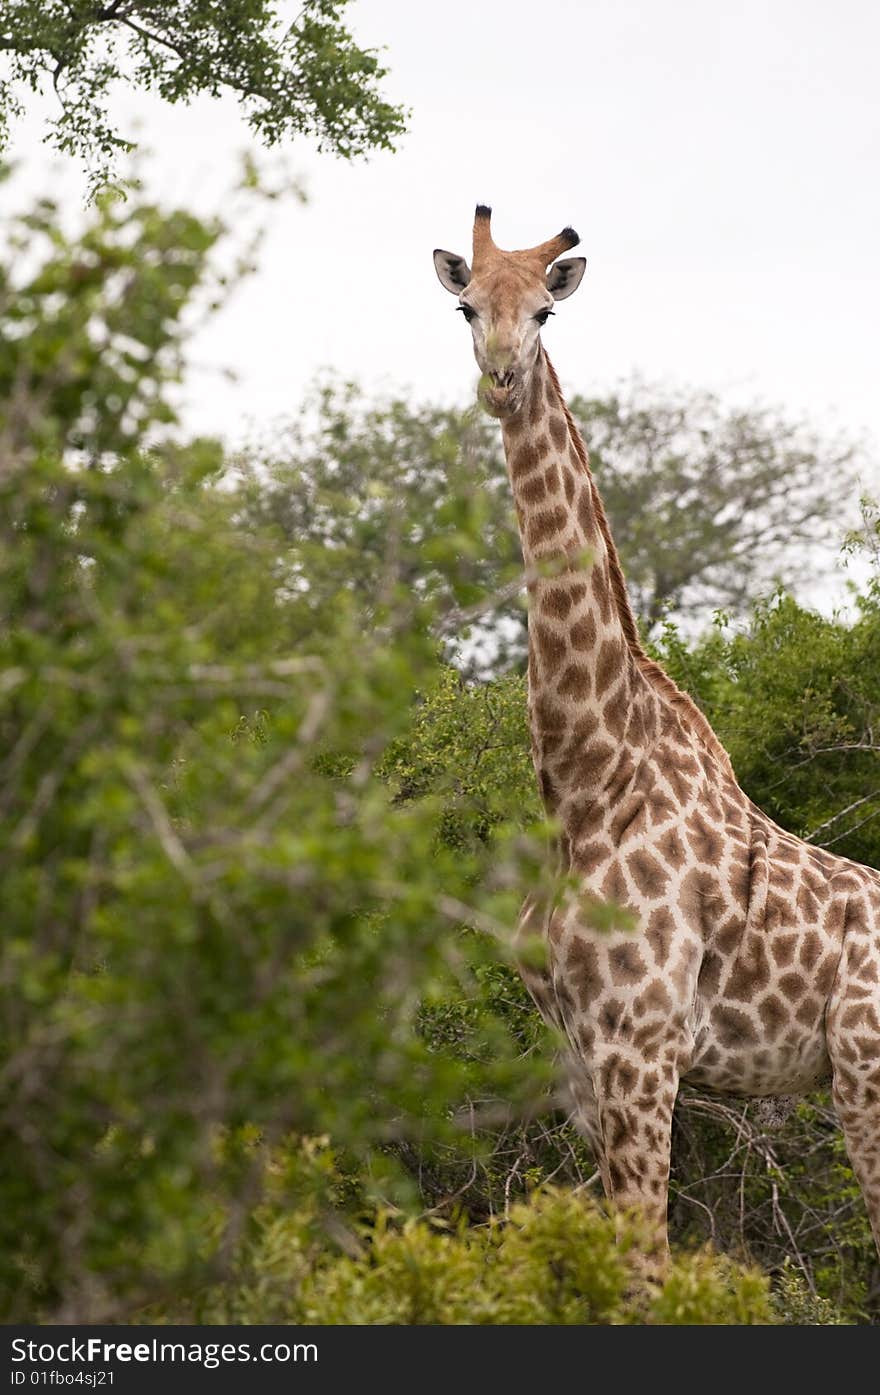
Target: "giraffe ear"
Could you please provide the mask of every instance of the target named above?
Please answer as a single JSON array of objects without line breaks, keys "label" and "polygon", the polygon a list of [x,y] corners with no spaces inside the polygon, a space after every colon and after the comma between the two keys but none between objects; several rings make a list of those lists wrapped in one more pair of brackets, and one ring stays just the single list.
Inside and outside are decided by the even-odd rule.
[{"label": "giraffe ear", "polygon": [[433,254],[434,265],[441,284],[450,292],[457,295],[468,285],[471,275],[470,269],[464,258],[442,249],[436,249]]},{"label": "giraffe ear", "polygon": [[567,298],[578,288],[586,268],[586,259],[582,257],[575,257],[556,262],[550,269],[546,276],[546,287],[557,301]]}]

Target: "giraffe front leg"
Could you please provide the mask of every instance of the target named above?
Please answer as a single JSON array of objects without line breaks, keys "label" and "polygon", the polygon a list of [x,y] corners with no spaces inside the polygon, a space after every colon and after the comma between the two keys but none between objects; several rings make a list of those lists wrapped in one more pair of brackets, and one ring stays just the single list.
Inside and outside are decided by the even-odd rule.
[{"label": "giraffe front leg", "polygon": [[591,1074],[595,1105],[596,1152],[607,1196],[620,1213],[634,1213],[647,1229],[643,1269],[648,1277],[663,1272],[669,1260],[667,1217],[672,1119],[679,1078],[677,1066],[649,1062],[624,1047],[612,1046],[593,1060]]},{"label": "giraffe front leg", "polygon": [[595,933],[578,926],[553,961],[554,981],[578,1078],[582,1082],[574,1094],[582,1099],[583,1132],[591,1139],[609,1201],[622,1213],[637,1212],[644,1228],[643,1272],[650,1276],[661,1274],[668,1264],[667,1210],[673,1111],[680,1077],[688,1069],[694,1050],[694,1005],[700,942],[685,926],[674,949],[669,942],[676,925],[670,920],[660,959],[652,939],[639,940],[629,931]]}]

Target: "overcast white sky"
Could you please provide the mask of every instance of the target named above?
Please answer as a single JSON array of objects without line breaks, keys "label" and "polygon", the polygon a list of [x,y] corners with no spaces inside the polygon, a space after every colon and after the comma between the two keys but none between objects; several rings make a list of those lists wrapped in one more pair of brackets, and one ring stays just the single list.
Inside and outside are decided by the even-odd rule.
[{"label": "overcast white sky", "polygon": [[[579,230],[589,269],[581,289],[551,323],[545,337],[565,387],[582,391],[603,390],[635,370],[650,379],[712,387],[737,400],[758,399],[880,439],[880,159],[880,6],[870,0],[631,0],[446,0],[438,5],[402,0],[357,0],[349,14],[361,41],[387,47],[388,93],[412,107],[411,129],[398,153],[351,166],[294,145],[289,161],[307,183],[311,202],[275,207],[259,273],[197,340],[187,394],[187,425],[231,437],[295,410],[310,382],[325,367],[373,386],[462,402],[470,400],[476,377],[467,331],[432,271],[431,250],[438,244],[468,254],[473,203],[492,202],[496,240],[508,248],[536,243],[570,222]],[[212,208],[230,185],[246,135],[234,102],[202,102],[185,111],[121,93],[117,106],[120,120],[140,119],[142,142],[154,150],[150,180],[160,194]],[[49,165],[35,113],[19,136],[13,153],[25,162],[21,183],[47,185]],[[80,173],[69,167],[50,181],[74,210],[85,189]],[[238,371],[237,387],[222,381],[220,367]]]}]

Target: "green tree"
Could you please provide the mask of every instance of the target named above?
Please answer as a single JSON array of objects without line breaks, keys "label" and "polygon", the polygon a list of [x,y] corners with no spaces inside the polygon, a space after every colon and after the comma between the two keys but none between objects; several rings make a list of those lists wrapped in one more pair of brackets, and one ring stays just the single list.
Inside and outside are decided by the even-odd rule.
[{"label": "green tree", "polygon": [[658,649],[665,665],[701,703],[731,754],[740,782],[753,799],[782,825],[822,846],[870,865],[880,866],[880,747],[876,739],[880,685],[880,593],[875,576],[861,594],[854,623],[820,615],[781,592],[757,606],[748,628],[713,632],[690,646],[682,645],[674,631],[667,632]]},{"label": "green tree", "polygon": [[[364,399],[353,385],[330,384],[301,418],[244,453],[239,465],[261,482],[253,497],[254,517],[270,514],[287,537],[308,552],[309,585],[315,607],[332,594],[340,579],[363,597],[380,594],[387,537],[397,538],[401,567],[410,583],[435,597],[442,610],[441,633],[464,672],[484,675],[521,663],[526,646],[526,620],[519,543],[498,427],[481,414],[394,399],[379,403]],[[817,573],[842,535],[854,494],[855,447],[842,440],[828,441],[768,410],[727,411],[709,396],[694,391],[682,396],[635,385],[627,395],[599,399],[573,398],[572,408],[586,439],[637,613],[647,630],[655,632],[663,616],[708,619],[716,608],[745,617],[754,599],[780,579],[789,587]],[[450,551],[461,509],[478,512],[479,536]],[[442,559],[452,557],[460,600],[454,603]],[[263,488],[267,469],[275,484]]]},{"label": "green tree", "polygon": [[603,398],[574,397],[571,408],[583,427],[637,614],[649,631],[666,615],[708,618],[714,608],[745,617],[756,598],[779,582],[791,590],[827,566],[854,511],[857,449],[849,439],[827,437],[768,408],[727,409],[711,394],[690,390],[679,394],[635,384],[627,392]]},{"label": "green tree", "polygon": [[0,27],[0,153],[8,145],[15,120],[23,114],[23,92],[54,90],[61,112],[50,124],[49,137],[57,148],[80,159],[89,170],[94,189],[112,177],[116,156],[133,148],[131,141],[117,130],[108,111],[113,85],[121,79],[176,104],[203,94],[233,93],[238,99],[251,131],[269,147],[298,134],[316,139],[319,148],[349,158],[392,146],[404,129],[404,112],[381,97],[380,84],[386,73],[375,50],[360,48],[346,27],[343,13],[349,0],[305,0],[291,21],[275,0],[87,0],[5,0]]},{"label": "green tree", "polygon": [[[428,406],[414,408],[400,398],[378,403],[366,400],[354,384],[324,384],[299,417],[281,428],[273,427],[264,443],[251,445],[237,460],[249,502],[243,523],[272,521],[288,540],[299,571],[293,579],[314,616],[333,606],[340,589],[358,598],[368,613],[383,598],[390,549],[400,582],[436,606],[439,633],[453,642],[467,629],[473,645],[485,644],[487,662],[495,661],[508,636],[519,653],[522,628],[518,601],[522,567],[507,479],[499,449],[497,427],[483,413]],[[498,599],[501,614],[512,618],[499,626],[495,619]]]}]

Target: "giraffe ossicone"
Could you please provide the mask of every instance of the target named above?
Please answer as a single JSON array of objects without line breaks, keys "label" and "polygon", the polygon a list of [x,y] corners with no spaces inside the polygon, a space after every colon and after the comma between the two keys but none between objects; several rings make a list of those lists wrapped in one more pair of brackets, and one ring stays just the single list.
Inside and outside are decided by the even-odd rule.
[{"label": "giraffe ossicone", "polygon": [[578,289],[586,264],[583,258],[557,259],[580,241],[571,228],[532,249],[505,253],[493,242],[489,208],[477,206],[471,260],[441,249],[434,252],[436,272],[471,326],[483,405],[499,418],[529,584],[528,706],[534,764],[544,803],[558,830],[556,856],[588,897],[612,901],[634,912],[637,930],[598,931],[589,924],[580,901],[547,907],[531,898],[524,907],[520,932],[546,939],[547,967],[520,969],[539,1010],[561,1032],[576,1120],[594,1148],[606,1193],[616,1205],[641,1209],[665,1240],[672,1113],[680,1081],[743,1097],[797,1096],[828,1081],[880,1248],[880,873],[807,843],[774,824],[741,790],[724,749],[700,710],[643,651],[616,551],[584,446],[540,337],[554,304]]}]

